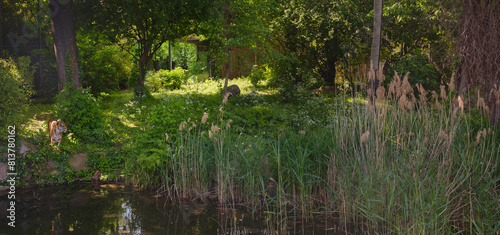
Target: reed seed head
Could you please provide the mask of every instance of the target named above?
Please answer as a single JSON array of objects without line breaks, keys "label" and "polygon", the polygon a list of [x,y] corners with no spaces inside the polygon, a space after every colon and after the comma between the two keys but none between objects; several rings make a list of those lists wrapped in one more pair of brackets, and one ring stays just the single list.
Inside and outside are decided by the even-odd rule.
[{"label": "reed seed head", "polygon": [[451,77],[451,79],[449,85],[449,92],[451,92],[455,90],[455,86],[454,82],[455,78],[455,73],[453,73]]},{"label": "reed seed head", "polygon": [[448,135],[443,131],[441,130],[438,135],[438,138],[445,140],[448,139]]},{"label": "reed seed head", "polygon": [[208,115],[209,114],[205,113],[202,118],[201,123],[204,124],[206,123],[208,116]]},{"label": "reed seed head", "polygon": [[464,103],[461,95],[459,95],[458,98],[458,103],[459,107],[462,112],[464,111]]},{"label": "reed seed head", "polygon": [[360,139],[362,145],[366,140],[367,142],[368,137],[369,138],[370,133],[371,132],[367,131],[363,134],[362,133],[361,140]]},{"label": "reed seed head", "polygon": [[484,109],[485,105],[486,107],[485,103],[484,98],[480,97],[479,99],[478,97],[477,104],[477,108],[480,109]]},{"label": "reed seed head", "polygon": [[181,124],[179,126],[179,131],[182,131],[185,127],[186,122],[181,122]]},{"label": "reed seed head", "polygon": [[404,77],[402,83],[401,88],[404,94],[409,94],[414,92],[413,89],[410,84],[408,78],[408,74],[409,76],[410,72],[407,72]]},{"label": "reed seed head", "polygon": [[385,97],[385,93],[386,91],[384,87],[382,86],[381,86],[377,88],[377,97],[376,102],[378,102],[382,101]]},{"label": "reed seed head", "polygon": [[421,84],[417,84],[417,86],[416,86],[418,91],[419,91],[420,96],[420,100],[422,104],[424,103],[427,97],[427,93],[428,93]]},{"label": "reed seed head", "polygon": [[441,85],[440,88],[440,95],[443,100],[446,100],[447,99],[446,88],[445,90],[445,85]]},{"label": "reed seed head", "polygon": [[220,130],[218,126],[212,124],[211,129],[212,132],[216,133]]}]

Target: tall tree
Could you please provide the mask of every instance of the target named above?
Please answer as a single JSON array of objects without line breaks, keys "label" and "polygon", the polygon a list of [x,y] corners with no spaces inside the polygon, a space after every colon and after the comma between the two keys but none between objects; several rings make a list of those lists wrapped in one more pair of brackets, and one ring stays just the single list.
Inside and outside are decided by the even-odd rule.
[{"label": "tall tree", "polygon": [[169,1],[145,0],[140,1],[132,0],[82,0],[79,4],[79,16],[82,23],[82,28],[88,31],[93,31],[100,36],[118,44],[124,49],[134,56],[138,63],[139,77],[139,85],[144,84],[146,69],[156,52],[164,42],[187,36],[196,32],[197,27],[200,21],[206,16],[206,12],[210,7],[211,0],[173,0]]},{"label": "tall tree", "polygon": [[225,76],[224,90],[226,90],[232,64],[233,64],[231,55],[235,48],[243,48],[253,50],[254,53],[262,48],[264,39],[269,32],[269,28],[265,17],[271,9],[269,7],[272,1],[266,0],[219,0],[214,2],[214,7],[210,12],[210,18],[202,25],[203,29],[202,33],[206,36],[210,44],[211,51],[215,58],[214,58],[219,66],[224,68]]},{"label": "tall tree", "polygon": [[326,84],[334,84],[337,73],[336,68],[338,62],[348,53],[353,53],[368,44],[365,29],[370,21],[366,17],[372,8],[362,0],[339,1],[321,0],[312,1],[306,0],[297,0],[293,1],[277,0],[279,12],[275,17],[271,25],[275,39],[277,43],[276,48],[281,54],[273,65],[275,71],[283,74],[278,76],[283,77],[285,82],[291,79],[295,84],[306,81],[312,77],[321,77]]},{"label": "tall tree", "polygon": [[377,76],[379,68],[380,51],[381,41],[382,20],[383,0],[374,0],[374,12],[373,37],[371,55],[371,68],[373,71],[369,72],[373,75],[370,78],[370,100],[374,102],[374,97],[376,97],[376,92],[379,85],[379,78]]},{"label": "tall tree", "polygon": [[465,97],[470,109],[476,104],[488,114],[491,125],[500,123],[500,44],[500,2],[496,0],[462,0],[463,14],[462,24],[460,32],[460,53],[462,61],[459,67],[457,83],[458,95],[465,99]]},{"label": "tall tree", "polygon": [[52,23],[52,31],[54,42],[54,48],[57,64],[58,88],[60,92],[63,88],[64,84],[68,81],[68,76],[72,81],[74,88],[80,87],[78,61],[78,54],[76,42],[76,38],[73,23],[72,0],[50,0],[49,4]]}]

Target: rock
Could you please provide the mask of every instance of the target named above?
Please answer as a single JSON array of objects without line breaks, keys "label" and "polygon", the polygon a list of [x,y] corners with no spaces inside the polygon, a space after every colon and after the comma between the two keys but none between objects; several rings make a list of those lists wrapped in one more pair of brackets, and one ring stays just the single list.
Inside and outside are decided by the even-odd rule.
[{"label": "rock", "polygon": [[7,163],[1,162],[0,163],[0,180],[4,180],[7,179],[7,173],[8,167]]},{"label": "rock", "polygon": [[86,154],[82,153],[76,153],[78,154],[74,154],[69,160],[70,165],[73,167],[73,171],[76,172],[83,170],[91,169],[90,167],[86,166],[86,163],[88,159],[88,157]]},{"label": "rock", "polygon": [[6,186],[0,185],[0,192],[6,192],[10,190],[10,186]]},{"label": "rock", "polygon": [[36,151],[38,150],[37,146],[31,143],[27,142],[23,140],[20,141],[20,146],[19,151],[21,155],[25,155],[29,152],[32,151]]},{"label": "rock", "polygon": [[54,175],[57,174],[57,170],[55,168],[54,170],[54,165],[52,161],[48,161],[46,162],[45,163],[45,167],[50,175]]},{"label": "rock", "polygon": [[99,170],[97,171],[93,174],[92,181],[100,181],[101,179],[101,173]]},{"label": "rock", "polygon": [[230,92],[229,97],[236,96],[240,95],[240,88],[236,85],[232,85],[227,87],[227,91],[229,94]]}]

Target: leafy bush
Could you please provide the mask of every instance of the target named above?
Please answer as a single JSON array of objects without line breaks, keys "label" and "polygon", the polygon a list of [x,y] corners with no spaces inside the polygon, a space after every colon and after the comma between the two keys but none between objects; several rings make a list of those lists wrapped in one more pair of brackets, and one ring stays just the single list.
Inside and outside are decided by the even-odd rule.
[{"label": "leafy bush", "polygon": [[33,70],[29,68],[30,62],[30,57],[20,57],[16,62],[11,59],[7,60],[0,59],[0,77],[2,78],[2,82],[0,82],[0,91],[2,101],[0,103],[0,127],[3,128],[9,125],[19,125],[24,119],[23,114],[27,109],[30,97],[33,93]]},{"label": "leafy bush", "polygon": [[[411,72],[408,78],[410,83],[414,87],[418,83],[422,85],[426,90],[438,90],[440,85],[440,78],[439,74],[432,64],[429,63],[427,57],[422,54],[407,54],[394,64],[392,64],[388,72],[388,77],[392,77],[395,71],[402,76],[407,72]],[[391,79],[385,79],[384,84],[386,86],[388,85]]]},{"label": "leafy bush", "polygon": [[99,109],[99,100],[97,99],[91,94],[89,89],[75,89],[68,85],[56,96],[57,102],[56,113],[58,117],[64,121],[68,127],[68,131],[73,133],[76,137],[88,142],[102,143],[109,139],[109,137],[105,129],[104,117]]},{"label": "leafy bush", "polygon": [[276,59],[275,63],[270,64],[272,67],[272,77],[270,81],[269,85],[273,87],[277,87],[279,92],[282,97],[284,101],[292,101],[296,99],[300,94],[315,82],[315,77],[319,77],[319,75],[315,74],[312,70],[305,67],[303,63],[294,53],[290,55],[286,55],[280,56]]},{"label": "leafy bush", "polygon": [[239,107],[232,109],[227,108],[225,118],[227,120],[234,120],[231,124],[233,130],[240,132],[251,134],[267,134],[271,135],[277,133],[279,129],[285,126],[284,118],[271,107],[262,105],[257,105],[252,107]]},{"label": "leafy bush", "polygon": [[128,53],[121,50],[116,46],[105,46],[96,51],[95,47],[87,48],[83,47],[82,72],[82,84],[86,87],[91,87],[92,94],[97,94],[101,92],[107,92],[111,90],[118,90],[121,88],[126,88],[128,84],[127,83],[131,73],[131,57]]},{"label": "leafy bush", "polygon": [[188,75],[187,71],[181,68],[177,68],[171,71],[167,70],[160,70],[156,72],[151,73],[151,75],[146,78],[145,84],[149,87],[154,91],[156,91],[161,88],[174,89],[179,89],[182,84],[186,83],[187,79],[188,79]]},{"label": "leafy bush", "polygon": [[108,175],[108,180],[118,178],[122,171],[125,164],[126,159],[126,155],[119,150],[114,149],[109,152],[104,154],[100,153],[94,153],[89,156],[89,160],[87,164],[93,168],[93,169],[101,171],[101,173]]},{"label": "leafy bush", "polygon": [[269,70],[271,69],[264,69],[260,67],[254,67],[249,76],[250,79],[253,86],[256,87],[259,82],[269,80],[272,76],[272,71]]},{"label": "leafy bush", "polygon": [[151,98],[151,95],[149,90],[148,87],[147,87],[143,85],[139,85],[134,87],[134,97],[135,99],[140,101],[144,99]]}]

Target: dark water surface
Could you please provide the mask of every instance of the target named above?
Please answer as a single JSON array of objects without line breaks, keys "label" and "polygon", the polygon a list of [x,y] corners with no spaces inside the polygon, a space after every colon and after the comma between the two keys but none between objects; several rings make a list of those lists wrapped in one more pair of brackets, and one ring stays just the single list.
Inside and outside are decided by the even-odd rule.
[{"label": "dark water surface", "polygon": [[156,196],[154,192],[146,190],[141,190],[121,185],[110,184],[97,187],[87,184],[72,184],[68,185],[40,187],[21,190],[16,191],[16,228],[8,227],[7,211],[10,201],[5,193],[0,194],[0,234],[86,234],[90,235],[99,234],[346,234],[336,223],[327,223],[325,218],[320,217],[306,221],[299,218],[294,219],[289,215],[286,224],[287,230],[279,233],[270,228],[276,227],[276,222],[270,222],[270,216],[263,213],[251,213],[251,209],[242,207],[236,209],[220,208],[214,205],[199,204],[194,202],[174,205],[164,198]]}]

